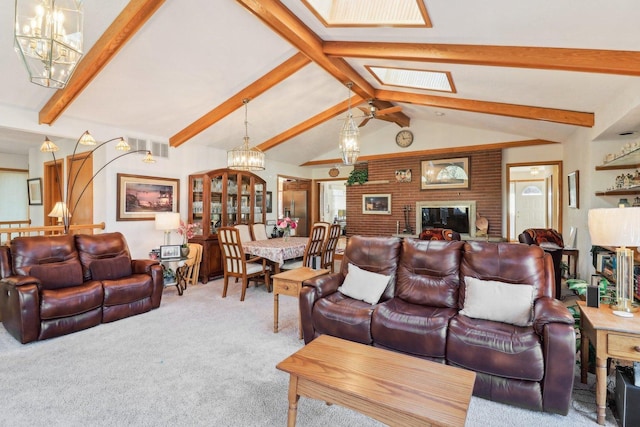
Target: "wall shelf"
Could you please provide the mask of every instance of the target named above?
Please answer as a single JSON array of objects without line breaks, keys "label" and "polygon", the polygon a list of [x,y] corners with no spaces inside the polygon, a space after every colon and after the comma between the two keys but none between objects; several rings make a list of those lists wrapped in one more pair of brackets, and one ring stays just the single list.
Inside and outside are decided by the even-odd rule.
[{"label": "wall shelf", "polygon": [[640,147],[634,150],[627,153],[613,160],[602,165],[597,166],[594,168],[598,171],[603,170],[616,170],[627,169],[640,168]]},{"label": "wall shelf", "polygon": [[596,196],[613,196],[634,195],[640,195],[640,187],[632,189],[611,190],[609,191],[600,191],[595,193]]}]

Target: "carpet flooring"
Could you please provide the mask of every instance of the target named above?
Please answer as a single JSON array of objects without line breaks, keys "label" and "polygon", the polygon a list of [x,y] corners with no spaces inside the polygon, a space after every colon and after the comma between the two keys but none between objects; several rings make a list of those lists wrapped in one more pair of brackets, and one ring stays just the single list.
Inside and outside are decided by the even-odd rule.
[{"label": "carpet flooring", "polygon": [[[304,344],[297,337],[297,299],[280,296],[280,333],[273,334],[273,296],[260,287],[249,286],[245,302],[239,302],[240,285],[231,284],[227,298],[221,298],[222,280],[187,288],[183,296],[178,296],[175,288],[165,288],[161,307],[150,312],[54,339],[21,345],[0,326],[0,426],[286,426],[288,375],[274,366]],[[595,425],[594,379],[591,374],[587,386],[576,381],[571,412],[567,417],[530,411],[473,397],[467,419],[467,426],[576,426]],[[382,424],[338,405],[327,406],[322,402],[300,398],[297,418],[299,426],[378,426]],[[611,412],[607,410],[607,426],[617,426]]]}]

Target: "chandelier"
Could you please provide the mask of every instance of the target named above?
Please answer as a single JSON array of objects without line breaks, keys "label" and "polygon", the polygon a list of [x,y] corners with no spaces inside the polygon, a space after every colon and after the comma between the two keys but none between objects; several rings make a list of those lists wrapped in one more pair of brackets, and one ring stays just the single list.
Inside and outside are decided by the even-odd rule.
[{"label": "chandelier", "polygon": [[60,89],[65,87],[83,53],[83,6],[81,0],[15,0],[15,18],[14,39],[15,49],[22,59],[30,76],[31,82],[45,87]]},{"label": "chandelier", "polygon": [[339,147],[342,153],[342,160],[345,165],[352,165],[356,163],[360,151],[359,144],[359,131],[358,127],[353,119],[351,108],[351,92],[352,84],[350,81],[347,85],[349,90],[348,105],[348,109],[344,124],[339,135]]},{"label": "chandelier", "polygon": [[255,147],[251,148],[249,146],[247,112],[249,99],[244,98],[243,101],[245,108],[245,134],[243,144],[227,152],[227,162],[228,168],[236,170],[252,171],[253,170],[265,170],[265,153]]},{"label": "chandelier", "polygon": [[[61,208],[58,210],[54,209],[49,216],[61,218],[65,234],[69,233],[70,219],[78,205],[80,200],[91,183],[102,170],[117,159],[130,154],[145,152],[146,154],[142,160],[145,163],[154,163],[155,161],[150,151],[144,150],[138,150],[132,151],[128,143],[121,137],[111,139],[98,144],[89,131],[85,131],[76,143],[71,158],[70,164],[72,165],[79,145],[90,146],[95,146],[78,166],[75,174],[72,179],[70,167],[68,173],[66,183],[66,199],[63,190],[63,184],[58,173],[57,160],[55,154],[60,148],[47,137],[46,137],[39,150],[44,153],[51,153],[53,157],[55,174],[58,184],[58,189],[61,202],[56,202],[56,207]],[[97,170],[78,193],[74,191],[78,177],[86,162],[96,150],[112,141],[118,141],[115,147],[116,150],[125,152],[110,160]]]}]

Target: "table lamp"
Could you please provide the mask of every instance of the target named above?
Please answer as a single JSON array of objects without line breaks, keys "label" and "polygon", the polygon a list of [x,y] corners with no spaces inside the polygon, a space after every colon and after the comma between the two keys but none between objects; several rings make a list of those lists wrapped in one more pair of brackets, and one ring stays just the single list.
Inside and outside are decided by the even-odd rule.
[{"label": "table lamp", "polygon": [[616,302],[612,303],[611,307],[617,315],[628,317],[630,313],[637,311],[639,307],[634,304],[634,284],[633,280],[634,260],[634,250],[628,247],[640,247],[640,208],[632,207],[618,207],[620,208],[590,209],[588,215],[588,226],[592,245],[616,248]]},{"label": "table lamp", "polygon": [[179,229],[180,223],[180,214],[172,212],[166,212],[164,213],[157,213],[155,217],[155,229],[164,231],[164,245],[170,245],[170,231]]},{"label": "table lamp", "polygon": [[52,210],[48,215],[50,217],[57,217],[58,223],[60,226],[63,222],[63,218],[67,218],[67,219],[71,217],[71,215],[67,208],[65,203],[58,201],[60,202],[56,202]]}]

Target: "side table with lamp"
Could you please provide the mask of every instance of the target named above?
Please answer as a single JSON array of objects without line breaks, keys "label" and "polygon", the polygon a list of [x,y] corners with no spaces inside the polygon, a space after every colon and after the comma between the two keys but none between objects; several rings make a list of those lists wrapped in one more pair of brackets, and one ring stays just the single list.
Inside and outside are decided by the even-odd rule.
[{"label": "side table with lamp", "polygon": [[638,307],[634,301],[634,283],[633,279],[634,261],[634,251],[631,247],[636,248],[640,246],[640,207],[619,207],[607,209],[590,209],[588,216],[588,224],[592,246],[616,247],[616,295],[615,300],[610,307],[588,306],[583,302],[578,303],[581,314],[581,382],[586,383],[587,379],[589,352],[589,342],[594,346],[596,357],[596,390],[597,422],[604,425],[605,419],[607,383],[607,358],[614,357],[635,362],[640,361],[640,317],[636,314]]}]

